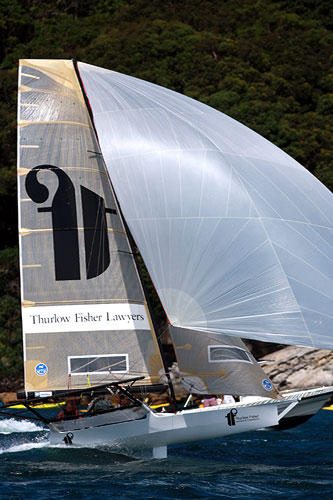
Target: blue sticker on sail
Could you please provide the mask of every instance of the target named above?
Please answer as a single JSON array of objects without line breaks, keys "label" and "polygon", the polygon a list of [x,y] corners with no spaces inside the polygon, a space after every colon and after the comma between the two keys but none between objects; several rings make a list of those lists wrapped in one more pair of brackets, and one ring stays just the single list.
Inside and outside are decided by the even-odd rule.
[{"label": "blue sticker on sail", "polygon": [[262,382],[262,384],[265,390],[270,391],[273,389],[272,383],[267,379],[264,379]]},{"label": "blue sticker on sail", "polygon": [[36,365],[35,370],[36,374],[40,376],[43,376],[47,374],[48,370],[48,369],[47,365],[43,363],[40,363]]}]

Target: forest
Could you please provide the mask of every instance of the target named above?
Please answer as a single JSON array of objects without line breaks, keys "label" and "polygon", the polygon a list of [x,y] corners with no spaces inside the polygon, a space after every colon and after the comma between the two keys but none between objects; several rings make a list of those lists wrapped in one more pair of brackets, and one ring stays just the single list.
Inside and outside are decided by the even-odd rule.
[{"label": "forest", "polygon": [[20,58],[75,59],[137,77],[169,88],[207,104],[234,118],[264,136],[298,161],[331,190],[333,190],[332,139],[331,131],[333,104],[332,8],[330,0],[52,0],[0,0],[1,111],[0,144],[1,241],[0,257],[0,392],[22,386],[22,359],[18,254],[16,183],[16,143],[17,65]]}]

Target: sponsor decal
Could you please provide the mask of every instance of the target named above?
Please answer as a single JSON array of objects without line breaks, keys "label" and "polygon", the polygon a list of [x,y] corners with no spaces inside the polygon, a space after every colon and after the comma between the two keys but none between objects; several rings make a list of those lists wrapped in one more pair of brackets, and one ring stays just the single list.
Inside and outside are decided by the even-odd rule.
[{"label": "sponsor decal", "polygon": [[271,382],[267,379],[264,379],[262,382],[262,384],[265,390],[270,391],[272,391],[273,387]]},{"label": "sponsor decal", "polygon": [[72,445],[72,442],[74,437],[73,433],[67,433],[63,440],[66,445]]},{"label": "sponsor decal", "polygon": [[22,309],[23,325],[24,333],[38,333],[84,331],[121,330],[149,330],[150,328],[148,319],[144,305],[136,304],[122,304],[102,304],[80,305],[50,306],[39,306]]},{"label": "sponsor decal", "polygon": [[258,414],[245,415],[241,416],[238,414],[238,410],[236,408],[232,408],[225,417],[227,421],[228,426],[235,426],[236,424],[252,422],[260,420],[260,415]]},{"label": "sponsor decal", "polygon": [[[26,176],[25,188],[28,195],[35,204],[38,218],[48,218],[52,225],[53,237],[54,277],[56,281],[81,280],[78,228],[78,194],[72,181],[66,172],[57,166],[46,164],[33,167]],[[103,198],[83,185],[80,185],[80,195],[82,208],[85,258],[86,267],[85,273],[87,280],[92,279],[104,273],[110,264],[110,253],[108,235],[108,221],[107,214],[117,215],[115,208],[107,208]],[[58,187],[52,198],[47,184],[52,182],[48,174],[58,179]]]},{"label": "sponsor decal", "polygon": [[232,409],[226,416],[225,418],[227,418],[227,422],[229,426],[233,426],[237,424],[236,423],[235,418],[238,412],[237,409]]},{"label": "sponsor decal", "polygon": [[37,375],[42,376],[46,375],[48,371],[48,369],[47,365],[43,363],[40,363],[35,366],[35,371]]}]

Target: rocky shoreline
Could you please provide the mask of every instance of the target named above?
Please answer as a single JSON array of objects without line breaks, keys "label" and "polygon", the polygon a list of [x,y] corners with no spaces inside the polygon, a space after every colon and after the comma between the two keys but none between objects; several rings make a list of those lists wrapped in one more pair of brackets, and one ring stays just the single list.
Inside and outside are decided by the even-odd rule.
[{"label": "rocky shoreline", "polygon": [[275,352],[263,356],[261,366],[279,390],[295,389],[299,389],[323,386],[329,386],[333,385],[333,352],[329,350],[318,349],[302,347],[288,346]]}]

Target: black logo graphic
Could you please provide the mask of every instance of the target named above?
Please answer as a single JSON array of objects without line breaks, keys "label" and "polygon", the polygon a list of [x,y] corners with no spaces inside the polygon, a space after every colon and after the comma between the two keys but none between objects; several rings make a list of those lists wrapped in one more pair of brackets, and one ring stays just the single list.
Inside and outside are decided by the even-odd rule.
[{"label": "black logo graphic", "polygon": [[[37,212],[51,212],[52,218],[55,276],[56,281],[73,280],[80,280],[80,266],[79,249],[78,226],[76,204],[76,197],[74,185],[68,175],[58,167],[50,165],[41,165],[33,168],[27,175],[25,185],[27,193],[35,203],[44,203],[49,197],[49,190],[45,185],[40,183],[37,177],[38,172],[45,170],[52,171],[58,178],[58,186],[50,207],[39,207]],[[106,213],[116,214],[116,210],[105,208],[104,199],[89,189],[81,185],[81,195],[83,219],[86,263],[86,272],[87,280],[96,277],[104,272],[110,264],[110,255],[107,228]]]},{"label": "black logo graphic", "polygon": [[237,409],[231,409],[229,413],[224,417],[227,418],[227,422],[229,426],[235,426],[236,424],[235,418],[238,412]]},{"label": "black logo graphic", "polygon": [[64,437],[63,441],[64,441],[66,445],[71,445],[74,437],[73,433],[66,433],[68,434]]}]

